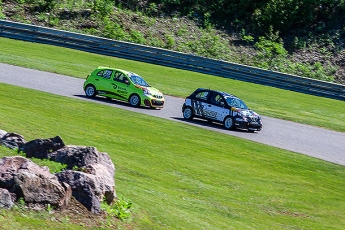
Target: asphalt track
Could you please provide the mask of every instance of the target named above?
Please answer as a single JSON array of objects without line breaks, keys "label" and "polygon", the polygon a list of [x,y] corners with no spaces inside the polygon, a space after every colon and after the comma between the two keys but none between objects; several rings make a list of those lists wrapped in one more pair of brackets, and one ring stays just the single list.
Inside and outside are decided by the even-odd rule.
[{"label": "asphalt track", "polygon": [[143,108],[132,108],[126,103],[118,102],[113,100],[111,101],[99,98],[93,99],[86,98],[82,87],[84,80],[72,77],[34,70],[0,63],[0,82],[32,89],[68,97],[89,101],[149,115],[184,123],[235,136],[287,150],[303,154],[341,165],[345,165],[345,133],[337,132],[315,127],[268,117],[263,117],[263,129],[259,132],[251,133],[243,131],[230,131],[226,130],[220,125],[211,124],[199,120],[187,121],[183,120],[181,109],[184,99],[170,96],[165,96],[166,100],[165,107],[160,110],[155,110]]}]

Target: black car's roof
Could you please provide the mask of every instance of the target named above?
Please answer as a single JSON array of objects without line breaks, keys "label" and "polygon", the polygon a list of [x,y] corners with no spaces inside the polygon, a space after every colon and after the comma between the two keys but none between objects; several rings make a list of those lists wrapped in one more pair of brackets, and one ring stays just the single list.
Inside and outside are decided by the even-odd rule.
[{"label": "black car's roof", "polygon": [[195,93],[199,91],[206,91],[215,92],[221,94],[222,96],[226,96],[231,97],[238,98],[238,97],[232,94],[230,94],[226,92],[215,90],[203,88],[197,88],[199,89],[195,90]]}]

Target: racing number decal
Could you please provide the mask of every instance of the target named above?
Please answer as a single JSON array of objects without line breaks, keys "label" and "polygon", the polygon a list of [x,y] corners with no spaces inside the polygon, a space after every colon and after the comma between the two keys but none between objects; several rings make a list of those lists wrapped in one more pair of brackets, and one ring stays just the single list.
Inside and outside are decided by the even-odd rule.
[{"label": "racing number decal", "polygon": [[197,115],[211,118],[215,118],[217,117],[217,113],[216,111],[212,111],[210,110],[204,109],[204,104],[202,102],[198,101],[193,101],[192,104],[195,110],[195,112]]},{"label": "racing number decal", "polygon": [[204,116],[214,118],[216,118],[217,114],[217,112],[208,110],[205,110],[204,112]]}]

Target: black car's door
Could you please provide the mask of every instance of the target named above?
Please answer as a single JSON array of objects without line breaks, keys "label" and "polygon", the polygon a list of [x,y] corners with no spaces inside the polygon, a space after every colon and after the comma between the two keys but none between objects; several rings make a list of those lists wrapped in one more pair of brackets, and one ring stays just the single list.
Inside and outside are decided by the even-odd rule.
[{"label": "black car's door", "polygon": [[226,108],[225,100],[221,94],[217,92],[211,92],[213,93],[209,96],[209,100],[205,104],[204,113],[204,117],[208,119],[223,122],[225,116],[229,114],[229,111],[227,107]]}]

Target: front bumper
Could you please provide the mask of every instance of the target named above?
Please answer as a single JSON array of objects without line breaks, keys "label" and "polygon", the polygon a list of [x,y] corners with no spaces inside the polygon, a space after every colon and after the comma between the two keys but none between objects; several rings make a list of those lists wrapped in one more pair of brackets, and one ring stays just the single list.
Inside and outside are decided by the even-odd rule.
[{"label": "front bumper", "polygon": [[262,123],[260,122],[254,122],[242,121],[244,120],[240,121],[237,120],[235,123],[235,127],[239,129],[244,129],[254,131],[260,131],[262,128]]},{"label": "front bumper", "polygon": [[164,106],[165,101],[163,100],[154,98],[146,97],[143,101],[145,106],[156,108],[163,108]]}]

